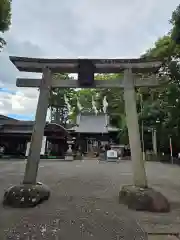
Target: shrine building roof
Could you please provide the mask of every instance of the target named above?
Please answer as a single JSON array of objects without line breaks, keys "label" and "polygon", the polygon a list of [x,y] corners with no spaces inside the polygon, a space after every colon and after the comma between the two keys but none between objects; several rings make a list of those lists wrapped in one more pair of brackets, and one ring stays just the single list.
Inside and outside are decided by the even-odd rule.
[{"label": "shrine building roof", "polygon": [[82,113],[77,116],[76,124],[77,125],[72,128],[68,130],[74,131],[78,133],[107,133],[116,131],[117,133],[118,129],[112,126],[111,127],[109,123],[109,119],[108,115],[102,113],[98,113],[97,115],[90,113]]}]

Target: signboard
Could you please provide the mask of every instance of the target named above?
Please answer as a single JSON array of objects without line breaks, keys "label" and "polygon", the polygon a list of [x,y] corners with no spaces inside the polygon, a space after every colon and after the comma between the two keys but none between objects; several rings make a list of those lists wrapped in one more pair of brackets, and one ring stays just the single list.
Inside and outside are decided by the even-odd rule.
[{"label": "signboard", "polygon": [[[40,155],[44,155],[45,154],[46,142],[46,136],[44,136],[42,141],[42,145]],[[25,154],[26,158],[29,154],[30,146],[31,142],[28,142],[26,148],[26,156]]]},{"label": "signboard", "polygon": [[42,145],[40,155],[44,155],[45,154],[46,142],[46,136],[43,136]]},{"label": "signboard", "polygon": [[118,157],[117,151],[113,150],[108,150],[107,153],[107,159],[117,159]]},{"label": "signboard", "polygon": [[93,86],[94,82],[94,77],[95,67],[91,60],[87,59],[78,59],[78,79],[79,85],[80,87],[84,87]]},{"label": "signboard", "polygon": [[25,157],[26,155],[26,158],[29,154],[30,146],[31,142],[27,142],[26,151]]}]

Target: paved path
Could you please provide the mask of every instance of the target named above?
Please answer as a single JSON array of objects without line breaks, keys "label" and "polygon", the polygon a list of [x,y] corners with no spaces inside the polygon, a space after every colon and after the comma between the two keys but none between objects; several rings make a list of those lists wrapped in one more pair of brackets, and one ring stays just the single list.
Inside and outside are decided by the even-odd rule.
[{"label": "paved path", "polygon": [[[118,204],[118,193],[121,185],[132,183],[131,164],[130,160],[119,163],[98,163],[95,161],[88,161],[82,162],[78,161],[72,162],[63,162],[51,161],[42,160],[40,166],[38,180],[48,185],[51,189],[51,197],[48,201],[37,207],[32,209],[5,209],[0,205],[0,240],[9,239],[50,239],[69,239],[99,239],[103,240],[110,239],[114,240],[125,239],[147,239],[147,236],[143,229],[150,233],[175,233],[180,231],[180,168],[176,166],[163,165],[159,163],[148,163],[147,168],[149,183],[158,190],[165,194],[171,201],[173,209],[171,213],[167,214],[156,214],[137,212],[129,210],[123,205]],[[12,184],[17,184],[22,180],[24,171],[25,164],[21,161],[15,162],[0,161],[0,196],[2,197],[5,189]]]}]

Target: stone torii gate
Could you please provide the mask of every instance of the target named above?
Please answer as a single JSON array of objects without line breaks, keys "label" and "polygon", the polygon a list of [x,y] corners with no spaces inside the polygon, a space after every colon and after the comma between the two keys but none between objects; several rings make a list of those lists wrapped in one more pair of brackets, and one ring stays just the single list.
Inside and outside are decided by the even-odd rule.
[{"label": "stone torii gate", "polygon": [[[27,161],[23,183],[18,186],[15,186],[7,190],[4,197],[4,203],[9,205],[28,206],[33,206],[37,204],[41,201],[49,198],[50,192],[46,186],[42,184],[38,184],[36,180],[40,158],[41,147],[46,119],[50,89],[53,88],[62,88],[66,87],[71,88],[75,88],[80,87],[77,80],[71,80],[53,79],[52,77],[54,73],[78,73],[78,63],[79,59],[50,59],[28,58],[11,56],[10,59],[19,71],[42,73],[42,79],[35,79],[17,78],[16,86],[21,87],[32,87],[39,88],[40,90],[36,113],[34,127],[32,135],[29,155]],[[162,64],[161,61],[148,61],[144,59],[88,59],[91,61],[95,68],[96,73],[124,73],[121,79],[107,80],[95,80],[94,85],[89,88],[124,88],[124,93],[125,107],[131,154],[133,169],[133,183],[136,188],[147,188],[147,179],[142,154],[137,113],[135,87],[155,87],[159,85],[159,81],[155,74]],[[145,74],[148,73],[155,73],[148,77],[144,78],[140,77],[139,73]],[[36,196],[34,201],[32,201],[32,195]],[[23,196],[24,201],[23,204],[20,200]],[[16,197],[11,193],[16,191]]]}]

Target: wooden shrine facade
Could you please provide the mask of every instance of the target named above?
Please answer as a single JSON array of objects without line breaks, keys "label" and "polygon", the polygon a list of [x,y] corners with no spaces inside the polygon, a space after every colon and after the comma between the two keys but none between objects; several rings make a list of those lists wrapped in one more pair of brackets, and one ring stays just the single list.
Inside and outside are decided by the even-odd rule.
[{"label": "wooden shrine facade", "polygon": [[103,113],[99,113],[96,115],[93,113],[89,113],[84,111],[84,112],[79,113],[77,117],[76,118],[76,124],[73,128],[68,129],[71,135],[75,140],[77,144],[82,147],[81,148],[83,153],[90,153],[97,152],[100,146],[103,146],[110,143],[115,143],[113,144],[119,143],[118,136],[119,129],[116,128],[110,125],[109,119],[108,115]]},{"label": "wooden shrine facade", "polygon": [[[18,156],[18,157],[23,156],[25,156],[27,143],[31,141],[32,131],[33,131],[34,121],[22,121],[11,118],[4,116],[0,115],[0,145],[5,147],[5,155]],[[51,147],[50,154],[62,157],[66,151],[67,149],[67,138],[69,138],[70,137],[67,130],[63,127],[60,125],[53,123],[46,123],[44,134],[47,138],[46,145],[46,154],[48,151],[48,142]]]}]

